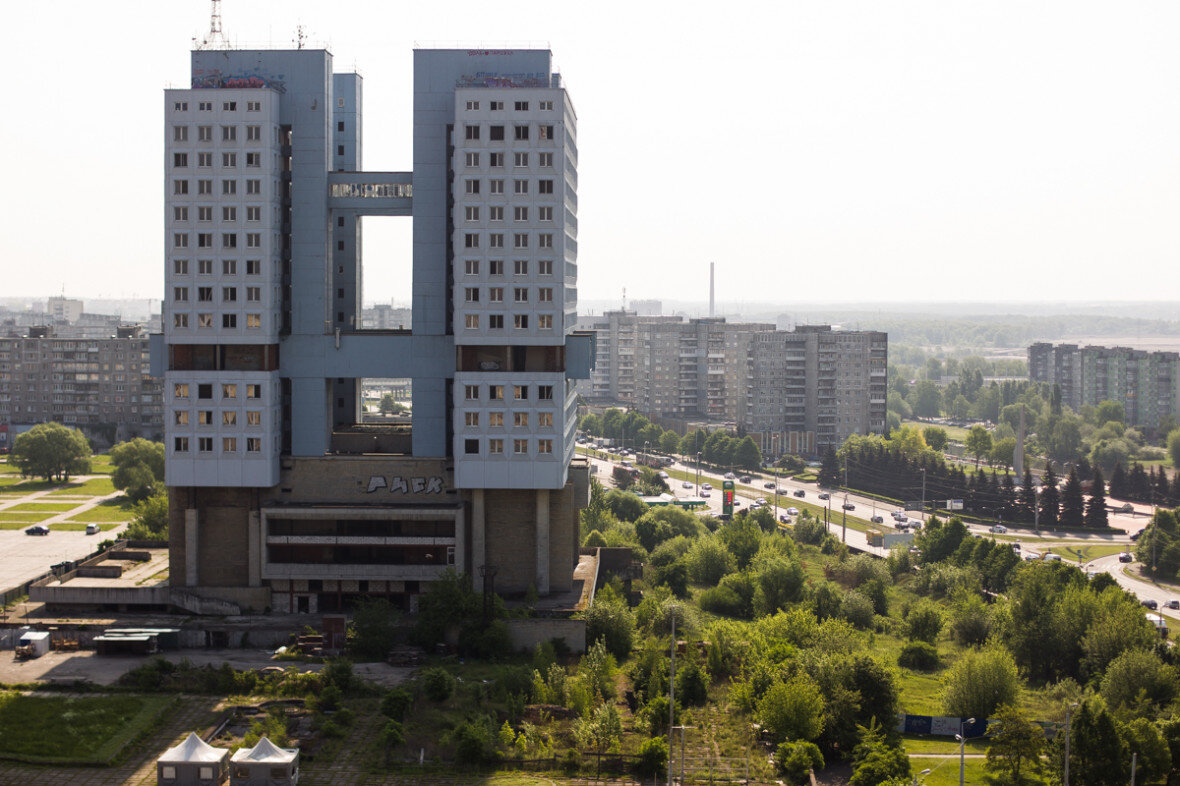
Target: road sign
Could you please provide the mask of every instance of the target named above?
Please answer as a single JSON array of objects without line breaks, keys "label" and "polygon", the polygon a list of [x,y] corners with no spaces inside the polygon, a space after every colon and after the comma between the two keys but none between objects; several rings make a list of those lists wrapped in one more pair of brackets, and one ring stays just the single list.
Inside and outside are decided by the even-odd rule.
[{"label": "road sign", "polygon": [[963,500],[946,500],[945,502],[946,510],[962,510],[964,506]]},{"label": "road sign", "polygon": [[905,510],[910,511],[922,511],[922,503],[919,499],[914,501],[907,501],[905,504]]},{"label": "road sign", "polygon": [[724,480],[722,487],[722,500],[723,506],[722,513],[727,516],[732,516],[733,512],[734,494],[735,483],[731,480]]}]

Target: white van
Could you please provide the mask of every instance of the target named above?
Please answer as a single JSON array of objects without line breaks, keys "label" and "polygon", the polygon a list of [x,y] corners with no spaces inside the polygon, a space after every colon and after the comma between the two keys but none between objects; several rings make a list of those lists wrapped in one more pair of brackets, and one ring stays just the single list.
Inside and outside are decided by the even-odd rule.
[{"label": "white van", "polygon": [[85,535],[91,535],[98,534],[101,530],[100,526],[95,523],[91,523],[86,525]]}]

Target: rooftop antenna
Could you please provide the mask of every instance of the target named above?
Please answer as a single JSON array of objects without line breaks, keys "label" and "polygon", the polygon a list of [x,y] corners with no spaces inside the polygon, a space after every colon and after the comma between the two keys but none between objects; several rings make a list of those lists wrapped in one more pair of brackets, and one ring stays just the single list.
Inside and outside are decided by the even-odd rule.
[{"label": "rooftop antenna", "polygon": [[226,49],[232,48],[223,33],[222,28],[220,6],[220,0],[211,0],[211,5],[210,26],[209,31],[204,40],[197,44],[197,49],[215,49],[219,48]]},{"label": "rooftop antenna", "polygon": [[626,311],[626,289],[624,286],[622,289],[622,310]]},{"label": "rooftop antenna", "polygon": [[302,25],[298,25],[296,39],[297,49],[302,50],[306,39],[304,27]]}]

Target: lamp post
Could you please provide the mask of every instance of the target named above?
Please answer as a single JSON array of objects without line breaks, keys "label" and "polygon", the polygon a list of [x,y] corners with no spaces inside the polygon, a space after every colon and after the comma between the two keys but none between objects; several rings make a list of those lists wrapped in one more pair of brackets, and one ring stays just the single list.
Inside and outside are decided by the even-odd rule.
[{"label": "lamp post", "polygon": [[696,496],[700,498],[700,460],[702,453],[698,451],[695,458],[696,472]]},{"label": "lamp post", "polygon": [[918,776],[924,776],[931,773],[930,767],[919,772],[913,779],[913,786],[918,786]]},{"label": "lamp post", "polygon": [[959,782],[960,786],[964,786],[965,762],[964,745],[965,747],[965,727],[966,725],[975,723],[975,718],[969,718],[964,722],[961,718],[960,723],[960,732],[956,737],[960,743],[960,773]]}]

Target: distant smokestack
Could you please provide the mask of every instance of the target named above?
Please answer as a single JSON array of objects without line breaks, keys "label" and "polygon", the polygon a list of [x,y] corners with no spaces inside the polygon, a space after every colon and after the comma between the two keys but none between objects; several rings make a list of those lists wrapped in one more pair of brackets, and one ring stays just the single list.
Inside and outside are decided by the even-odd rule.
[{"label": "distant smokestack", "polygon": [[715,313],[715,301],[714,297],[715,293],[714,285],[715,263],[710,261],[709,293],[709,317],[714,317]]}]

